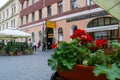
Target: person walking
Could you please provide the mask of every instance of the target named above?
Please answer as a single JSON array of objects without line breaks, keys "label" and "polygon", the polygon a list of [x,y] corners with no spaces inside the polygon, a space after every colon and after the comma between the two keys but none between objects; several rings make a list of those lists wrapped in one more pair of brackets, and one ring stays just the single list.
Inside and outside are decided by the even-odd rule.
[{"label": "person walking", "polygon": [[42,50],[41,47],[42,46],[40,40],[38,43],[38,49],[41,51]]},{"label": "person walking", "polygon": [[33,43],[33,50],[36,51],[36,44],[34,40]]},{"label": "person walking", "polygon": [[42,45],[42,51],[46,52],[45,51],[45,47],[46,49],[45,42],[43,42]]}]

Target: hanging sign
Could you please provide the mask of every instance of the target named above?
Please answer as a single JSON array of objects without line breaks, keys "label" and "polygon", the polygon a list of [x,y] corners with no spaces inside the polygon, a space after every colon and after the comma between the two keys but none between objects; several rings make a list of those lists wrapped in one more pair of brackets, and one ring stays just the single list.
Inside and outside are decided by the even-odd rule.
[{"label": "hanging sign", "polygon": [[46,21],[46,27],[51,28],[55,28],[56,26],[56,22],[52,21]]}]

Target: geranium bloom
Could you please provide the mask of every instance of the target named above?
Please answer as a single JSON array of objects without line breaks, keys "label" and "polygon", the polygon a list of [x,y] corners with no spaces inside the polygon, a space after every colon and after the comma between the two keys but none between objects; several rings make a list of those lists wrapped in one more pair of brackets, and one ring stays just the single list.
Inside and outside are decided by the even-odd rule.
[{"label": "geranium bloom", "polygon": [[70,36],[73,40],[75,38],[79,38],[83,35],[86,34],[84,30],[78,29],[76,29],[73,34],[74,35]]},{"label": "geranium bloom", "polygon": [[99,40],[96,40],[96,46],[99,47],[107,48],[108,44],[108,40],[101,39],[97,39]]},{"label": "geranium bloom", "polygon": [[70,36],[72,39],[79,38],[83,41],[86,42],[92,42],[93,41],[92,37],[83,30],[79,29],[76,29],[73,34],[74,35]]},{"label": "geranium bloom", "polygon": [[95,40],[97,41],[95,42],[97,47],[100,47],[101,46],[103,41],[101,40],[103,39],[97,39],[99,40]]},{"label": "geranium bloom", "polygon": [[93,42],[93,38],[88,34],[87,35],[87,41],[89,42]]}]

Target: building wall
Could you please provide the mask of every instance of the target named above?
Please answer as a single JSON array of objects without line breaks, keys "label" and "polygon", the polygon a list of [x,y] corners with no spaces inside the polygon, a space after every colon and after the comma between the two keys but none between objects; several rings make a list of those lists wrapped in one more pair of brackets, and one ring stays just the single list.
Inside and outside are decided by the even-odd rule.
[{"label": "building wall", "polygon": [[[0,8],[0,13],[3,16],[0,18],[0,27],[1,27],[1,30],[5,29],[10,27],[13,27],[13,28],[19,28],[20,25],[19,23],[20,21],[19,21],[19,12],[20,12],[20,8],[19,7],[20,6],[20,2],[18,0],[9,0],[8,2]],[[12,7],[16,11],[12,13]],[[7,14],[9,15],[7,16]],[[7,24],[9,25],[7,26]],[[4,14],[4,15],[3,14]],[[3,18],[4,17],[4,18]],[[4,25],[4,26],[3,25]],[[3,28],[4,27],[4,28]]]},{"label": "building wall", "polygon": [[[52,1],[46,0],[40,0],[36,1],[33,5],[31,2],[29,2],[29,6],[23,9],[21,9],[20,16],[20,18],[25,17],[23,16],[29,15],[29,19],[28,23],[25,23],[19,27],[21,28],[19,29],[24,30],[29,29],[28,33],[29,32],[30,33],[34,32],[35,34],[35,38],[36,44],[39,40],[38,38],[37,34],[38,36],[38,31],[42,31],[43,33],[43,23],[47,20],[51,21],[55,21],[56,22],[56,26],[57,27],[53,28],[54,32],[54,37],[57,43],[58,39],[58,29],[61,27],[63,30],[63,39],[64,41],[68,41],[68,42],[70,41],[71,29],[73,25],[77,25],[79,27],[77,28],[83,29],[85,30],[87,26],[88,23],[92,20],[99,17],[104,17],[107,15],[98,16],[82,19],[69,22],[65,21],[69,18],[72,18],[73,17],[85,15],[98,12],[103,11],[103,9],[99,8],[97,5],[93,4],[88,4],[87,1],[89,0],[76,0],[77,2],[76,7],[75,9],[71,9],[71,5],[70,0],[50,0]],[[59,2],[62,1],[63,5],[63,11],[62,13],[58,13],[58,2]],[[52,11],[51,10],[52,15],[51,16],[47,16],[48,11],[47,8],[49,6],[51,5]],[[34,12],[35,12],[35,20],[34,22],[30,21],[32,20],[32,16],[31,13]],[[42,11],[42,19],[37,18],[39,17],[39,12],[40,8]],[[21,1],[22,4],[27,4],[23,1],[25,0]],[[45,24],[44,27],[46,30]],[[31,1],[33,0],[28,0]]]},{"label": "building wall", "polygon": [[57,3],[54,4],[50,7],[54,10],[52,10],[52,15],[56,15],[57,13]]}]

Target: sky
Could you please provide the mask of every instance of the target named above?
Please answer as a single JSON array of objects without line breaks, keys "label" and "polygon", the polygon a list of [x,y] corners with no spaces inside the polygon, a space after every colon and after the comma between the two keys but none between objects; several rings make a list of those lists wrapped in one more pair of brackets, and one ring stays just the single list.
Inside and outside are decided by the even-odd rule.
[{"label": "sky", "polygon": [[10,1],[8,0],[0,0],[0,7],[4,5],[7,1]]}]

